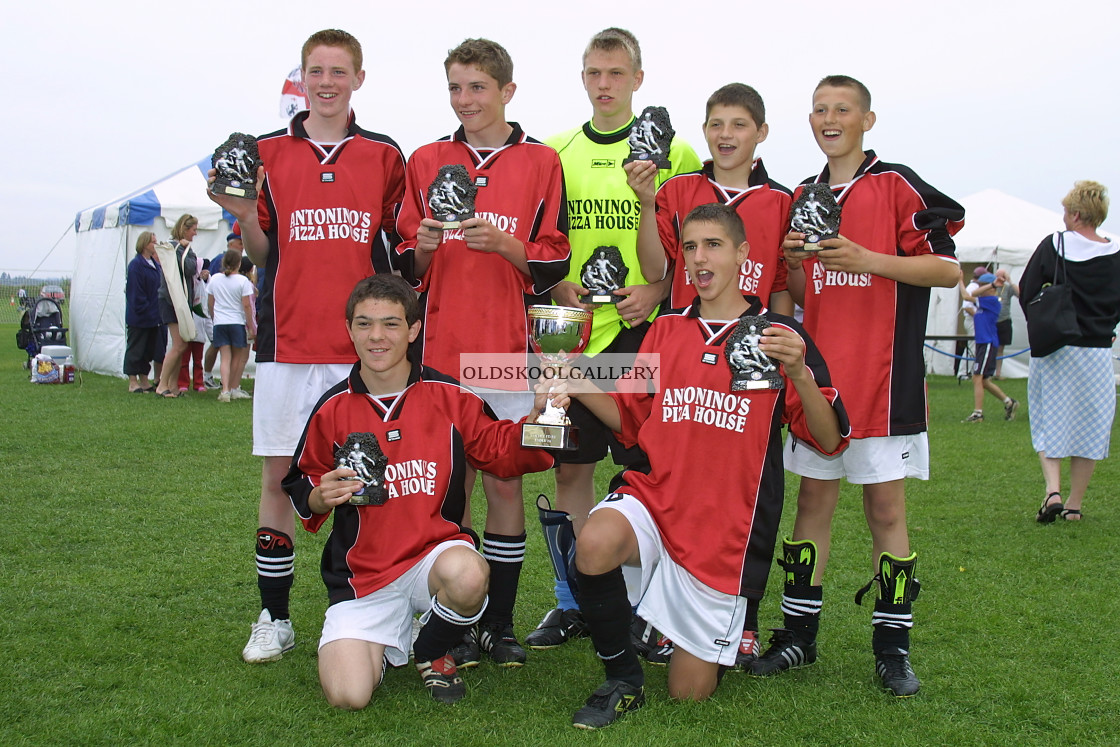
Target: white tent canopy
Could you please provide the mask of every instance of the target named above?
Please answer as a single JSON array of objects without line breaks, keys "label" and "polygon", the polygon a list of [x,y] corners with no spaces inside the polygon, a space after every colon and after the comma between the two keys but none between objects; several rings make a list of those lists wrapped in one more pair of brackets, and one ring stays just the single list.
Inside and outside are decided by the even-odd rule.
[{"label": "white tent canopy", "polygon": [[71,293],[70,325],[76,362],[81,369],[104,374],[122,376],[125,345],[125,285],[127,265],[135,255],[135,243],[141,232],[151,230],[162,240],[168,239],[172,228],[181,215],[189,213],[199,219],[199,231],[192,245],[200,260],[214,257],[224,250],[233,219],[206,196],[206,175],[211,159],[206,158],[134,192],[80,212],[76,215],[77,253]]},{"label": "white tent canopy", "polygon": [[[1064,229],[1062,213],[1044,208],[994,189],[987,189],[959,200],[965,209],[965,225],[955,237],[957,255],[967,280],[971,279],[971,267],[981,263],[990,270],[1007,269],[1013,282],[1017,284],[1028,261],[1039,244],[1055,231]],[[958,289],[935,288],[932,293],[926,335],[958,335],[961,301]],[[1025,319],[1018,303],[1012,303],[1013,343],[1005,349],[1002,374],[1009,377],[1026,377],[1030,352],[1021,352],[1028,348]],[[927,370],[944,374],[953,373],[953,359],[947,355],[926,349]],[[953,342],[936,342],[935,347],[944,353],[954,353]],[[1101,235],[1117,236],[1102,226]]]}]

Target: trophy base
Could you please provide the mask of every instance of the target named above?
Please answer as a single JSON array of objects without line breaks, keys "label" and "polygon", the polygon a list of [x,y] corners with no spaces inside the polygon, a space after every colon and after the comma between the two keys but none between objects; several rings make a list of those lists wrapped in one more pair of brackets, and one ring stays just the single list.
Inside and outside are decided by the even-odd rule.
[{"label": "trophy base", "polygon": [[626,299],[628,297],[611,293],[600,294],[592,293],[578,298],[581,303],[592,304],[617,304]]},{"label": "trophy base", "polygon": [[816,252],[826,248],[820,246],[819,242],[839,237],[837,233],[806,233],[804,240],[804,245],[799,251],[812,252]]},{"label": "trophy base", "polygon": [[257,193],[255,187],[241,186],[236,186],[232,184],[228,184],[215,182],[210,189],[211,193],[218,195],[226,195],[251,199],[257,199]]},{"label": "trophy base", "polygon": [[633,162],[641,162],[646,161],[654,163],[659,170],[664,169],[672,169],[672,162],[667,158],[663,156],[653,156],[646,154],[635,155],[631,154],[624,159],[623,165]]},{"label": "trophy base", "polygon": [[384,488],[368,488],[362,493],[356,494],[352,494],[348,502],[351,505],[359,506],[366,505],[380,506],[385,504],[388,499],[388,495]]},{"label": "trophy base", "polygon": [[784,381],[780,376],[775,378],[765,378],[758,380],[733,381],[731,391],[775,390],[784,388]]},{"label": "trophy base", "polygon": [[538,423],[524,423],[522,427],[521,445],[525,447],[559,451],[571,451],[578,448],[578,428],[571,425],[561,425]]},{"label": "trophy base", "polygon": [[443,230],[450,230],[457,229],[461,227],[461,221],[456,220],[454,221],[443,221],[442,226]]}]

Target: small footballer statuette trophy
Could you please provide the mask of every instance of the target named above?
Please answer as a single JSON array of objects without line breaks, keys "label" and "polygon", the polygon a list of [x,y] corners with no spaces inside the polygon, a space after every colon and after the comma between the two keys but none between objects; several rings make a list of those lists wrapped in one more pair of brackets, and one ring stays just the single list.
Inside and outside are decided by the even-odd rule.
[{"label": "small footballer statuette trophy", "polygon": [[442,222],[444,230],[459,228],[462,221],[474,217],[477,188],[473,183],[465,167],[459,164],[441,166],[437,175],[427,190],[428,204],[434,219]]},{"label": "small footballer statuette trophy", "polygon": [[624,261],[620,250],[614,246],[601,246],[596,248],[582,267],[580,277],[581,284],[590,291],[587,295],[580,296],[579,300],[584,303],[595,304],[616,304],[628,297],[613,292],[625,286],[629,270]]},{"label": "small footballer statuette trophy", "polygon": [[623,164],[635,161],[651,161],[657,165],[658,169],[671,169],[669,157],[670,148],[675,132],[670,122],[669,114],[664,107],[649,106],[644,109],[642,113],[635,121],[631,128],[628,141],[631,150],[629,155],[624,159]]},{"label": "small footballer statuette trophy", "polygon": [[385,477],[388,461],[386,456],[382,451],[375,435],[371,433],[351,433],[344,444],[338,447],[334,452],[336,468],[348,468],[354,470],[358,475],[347,479],[361,482],[364,486],[352,494],[349,503],[353,505],[370,505],[379,506],[387,503],[388,495],[385,484]]},{"label": "small footballer statuette trophy", "polygon": [[790,219],[791,229],[805,235],[805,244],[801,251],[820,251],[819,241],[836,238],[839,234],[841,207],[837,202],[830,186],[824,183],[813,183],[806,186],[791,207]]},{"label": "small footballer statuette trophy", "polygon": [[727,338],[724,350],[732,375],[730,390],[734,392],[767,389],[784,389],[784,380],[781,375],[779,363],[771,359],[759,348],[763,330],[773,325],[763,316],[748,316],[740,319],[736,327]]},{"label": "small footballer statuette trophy", "polygon": [[261,164],[256,138],[250,135],[235,132],[221,145],[217,148],[212,156],[212,165],[216,172],[215,182],[209,187],[212,193],[218,195],[228,195],[250,199],[257,199],[256,180],[258,169]]},{"label": "small footballer statuette trophy", "polygon": [[[533,305],[528,308],[530,345],[546,366],[556,368],[575,359],[586,347],[589,342],[592,324],[592,313],[578,308],[547,305]],[[574,450],[578,445],[578,428],[572,425],[564,410],[555,406],[549,401],[535,423],[523,423],[521,446],[557,450]]]}]

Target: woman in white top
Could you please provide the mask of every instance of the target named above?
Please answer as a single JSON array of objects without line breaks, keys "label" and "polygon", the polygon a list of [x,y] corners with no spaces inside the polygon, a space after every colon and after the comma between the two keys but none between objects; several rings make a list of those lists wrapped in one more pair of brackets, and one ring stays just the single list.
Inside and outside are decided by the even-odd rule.
[{"label": "woman in white top", "polygon": [[213,345],[219,349],[222,390],[218,397],[218,402],[229,402],[233,399],[247,399],[251,396],[240,388],[241,379],[249,354],[249,338],[255,335],[256,329],[252,301],[254,291],[251,281],[239,272],[242,261],[242,254],[235,250],[228,250],[223,258],[221,272],[212,276],[209,287],[209,312],[214,324]]}]

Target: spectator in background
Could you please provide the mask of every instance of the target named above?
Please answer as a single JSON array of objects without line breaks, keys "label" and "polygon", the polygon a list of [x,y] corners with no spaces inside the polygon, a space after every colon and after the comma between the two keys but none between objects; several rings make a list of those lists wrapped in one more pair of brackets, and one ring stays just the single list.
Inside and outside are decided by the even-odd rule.
[{"label": "spectator in background", "polygon": [[218,397],[218,402],[229,402],[233,399],[249,399],[250,395],[240,388],[241,379],[249,354],[249,338],[255,335],[256,329],[252,301],[254,290],[251,282],[241,271],[244,262],[252,269],[252,262],[235,249],[230,248],[226,253],[221,264],[221,272],[213,274],[210,285],[209,312],[214,322],[213,345],[219,349],[221,354],[221,392]]},{"label": "spectator in background", "polygon": [[[211,343],[205,352],[204,361],[204,385],[206,389],[221,389],[213,377],[213,370],[217,360],[218,346],[213,344],[211,336]],[[243,255],[244,248],[243,241],[238,231],[239,228],[235,220],[234,231],[227,235],[227,246],[226,251],[234,250]],[[225,252],[223,252],[210,260],[211,273],[212,277],[223,273],[222,266]]]},{"label": "spectator in background", "polygon": [[125,284],[126,304],[125,317],[127,334],[123,371],[129,378],[129,391],[133,393],[155,392],[148,375],[154,361],[158,378],[163,357],[166,331],[160,317],[158,298],[162,274],[155,256],[156,237],[151,231],[143,231],[138,238],[135,249],[137,254],[128,265]]},{"label": "spectator in background", "polygon": [[[1096,233],[1107,216],[1109,203],[1106,187],[1094,181],[1078,181],[1062,201],[1066,230],[1046,237],[1034,252],[1022,276],[1020,302],[1031,326],[1030,300],[1054,278],[1060,246],[1064,255],[1064,269],[1058,272],[1058,282],[1069,284],[1081,333],[1054,351],[1032,349],[1028,382],[1032,444],[1039,456],[1045,483],[1045,496],[1035,519],[1040,523],[1052,523],[1059,515],[1068,520],[1080,520],[1083,499],[1097,462],[1107,458],[1116,405],[1116,390],[1111,349],[1116,326],[1120,319],[1120,244]],[[1070,490],[1066,502],[1061,499],[1061,459],[1070,458]]]},{"label": "spectator in background", "polygon": [[193,366],[193,386],[196,392],[205,392],[203,364],[204,350],[206,343],[212,338],[213,326],[210,318],[200,313],[204,308],[202,303],[207,294],[208,281],[210,277],[209,260],[203,260],[204,269],[194,279],[193,284],[194,288],[193,295],[199,301],[199,305],[192,304],[192,314],[196,331],[193,340],[188,343],[187,350],[183,357],[178,376],[178,387],[180,394],[189,391],[192,385],[192,364]]},{"label": "spectator in background", "polygon": [[181,337],[180,326],[168,287],[168,277],[175,278],[175,282],[181,282],[187,298],[186,314],[190,314],[190,308],[199,302],[194,296],[194,278],[198,274],[199,262],[190,245],[197,233],[198,219],[189,214],[184,214],[177,221],[171,232],[172,241],[176,244],[175,255],[176,267],[164,268],[159,291],[159,306],[162,321],[167,324],[170,341],[156,393],[167,398],[178,397],[177,378],[183,354],[187,352],[188,342]]},{"label": "spectator in background", "polygon": [[974,315],[975,337],[975,355],[976,365],[973,371],[974,410],[963,422],[980,422],[984,421],[983,406],[984,391],[986,391],[1001,401],[1004,406],[1004,420],[1013,420],[1020,403],[1005,394],[992,380],[996,365],[996,348],[998,344],[998,336],[996,322],[999,312],[998,290],[995,285],[996,275],[986,272],[978,278],[979,287],[975,294],[977,310]]},{"label": "spectator in background", "polygon": [[[958,288],[962,300],[960,313],[963,321],[964,334],[971,338],[975,336],[974,318],[977,308],[975,294],[978,287],[977,278],[988,271],[984,266],[979,266],[973,269],[972,281],[965,285],[963,276],[958,282]],[[960,365],[967,348],[967,340],[959,339],[956,345],[954,364],[954,376],[958,376]]]},{"label": "spectator in background", "polygon": [[1001,306],[996,326],[999,343],[996,353],[996,365],[994,377],[998,380],[1002,378],[1002,363],[1005,347],[1012,343],[1013,331],[1011,316],[1011,298],[1019,296],[1019,287],[1011,281],[1007,269],[998,269],[995,273],[995,282]]}]

